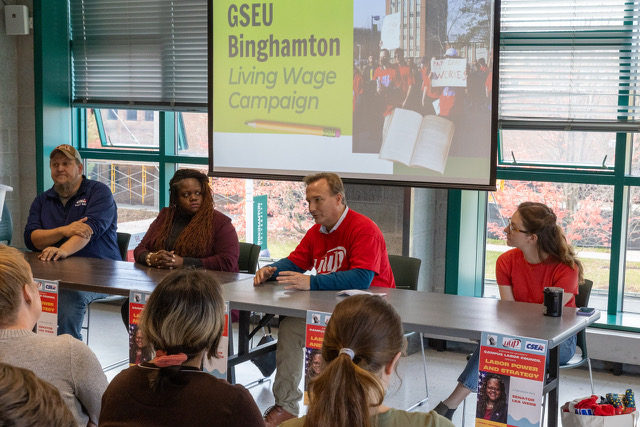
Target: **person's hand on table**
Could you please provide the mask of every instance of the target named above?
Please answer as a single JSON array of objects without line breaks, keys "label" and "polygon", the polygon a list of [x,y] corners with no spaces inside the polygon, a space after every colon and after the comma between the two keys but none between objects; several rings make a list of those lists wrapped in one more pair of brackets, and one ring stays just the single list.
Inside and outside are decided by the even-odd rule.
[{"label": "person's hand on table", "polygon": [[276,279],[279,284],[289,285],[284,288],[286,290],[296,289],[299,290],[310,290],[310,276],[305,274],[291,271],[282,271]]},{"label": "person's hand on table", "polygon": [[90,239],[93,233],[93,231],[90,226],[86,224],[87,216],[81,219],[73,222],[63,227],[63,233],[65,237],[70,237],[76,235],[81,237],[85,239]]},{"label": "person's hand on table", "polygon": [[254,277],[254,286],[261,284],[268,280],[275,272],[276,271],[276,267],[267,266],[262,268],[257,271],[255,276]]},{"label": "person's hand on table", "polygon": [[151,255],[150,260],[152,266],[159,268],[173,268],[175,260],[175,255],[173,251],[159,250]]},{"label": "person's hand on table", "polygon": [[50,260],[54,261],[68,257],[68,253],[63,249],[51,246],[44,249],[38,257],[44,261],[50,261]]}]

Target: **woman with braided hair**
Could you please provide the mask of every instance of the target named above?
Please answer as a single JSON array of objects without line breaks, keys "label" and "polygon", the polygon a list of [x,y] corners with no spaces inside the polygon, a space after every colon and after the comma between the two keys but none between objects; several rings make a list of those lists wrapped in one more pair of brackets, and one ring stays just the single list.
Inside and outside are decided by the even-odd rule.
[{"label": "woman with braided hair", "polygon": [[310,383],[310,403],[305,417],[285,421],[280,427],[391,427],[398,426],[453,427],[452,423],[434,412],[408,412],[391,408],[383,404],[386,390],[397,363],[406,345],[400,316],[384,298],[376,295],[355,295],[347,298],[336,306],[325,331],[321,353],[325,362],[322,370]]},{"label": "woman with braided hair", "polygon": [[[514,248],[499,256],[496,265],[496,277],[501,299],[505,301],[516,301],[543,304],[545,287],[559,287],[564,289],[562,306],[576,307],[574,297],[578,290],[578,284],[583,282],[583,268],[572,247],[567,243],[565,235],[557,222],[557,218],[552,209],[542,203],[532,202],[525,202],[520,204],[504,230],[507,236],[507,245]],[[472,391],[476,393],[478,385],[479,346],[469,360],[452,394],[436,406],[435,411],[451,419],[457,407]],[[574,335],[559,345],[558,362],[562,365],[572,358],[575,352],[577,335]]]},{"label": "woman with braided hair", "polygon": [[191,267],[234,272],[238,272],[239,244],[237,234],[229,217],[214,209],[212,194],[207,175],[193,169],[179,169],[170,181],[170,207],[162,209],[133,253],[137,263],[159,268],[172,268]]}]

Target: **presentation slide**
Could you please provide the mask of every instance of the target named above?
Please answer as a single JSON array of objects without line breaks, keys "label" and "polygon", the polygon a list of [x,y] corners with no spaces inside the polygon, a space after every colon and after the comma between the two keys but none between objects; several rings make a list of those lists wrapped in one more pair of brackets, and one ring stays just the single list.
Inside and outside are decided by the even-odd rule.
[{"label": "presentation slide", "polygon": [[427,2],[371,0],[278,1],[259,3],[243,3],[230,0],[218,0],[209,2],[212,18],[210,25],[210,82],[209,118],[213,125],[209,140],[213,154],[211,174],[299,176],[322,171],[336,172],[344,178],[372,181],[381,180],[400,184],[488,189],[495,187],[496,117],[493,106],[493,32],[495,15],[493,1],[436,0]]}]

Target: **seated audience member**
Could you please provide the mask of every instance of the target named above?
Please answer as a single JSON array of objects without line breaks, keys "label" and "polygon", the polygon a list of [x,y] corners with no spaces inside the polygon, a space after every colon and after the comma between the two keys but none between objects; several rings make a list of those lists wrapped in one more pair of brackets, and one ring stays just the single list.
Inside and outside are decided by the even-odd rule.
[{"label": "seated audience member", "polygon": [[249,392],[242,385],[232,385],[201,370],[205,354],[216,354],[225,323],[224,316],[225,305],[221,286],[211,274],[203,270],[181,269],[168,274],[152,293],[142,313],[140,325],[143,334],[156,351],[155,359],[130,367],[117,375],[111,382],[103,396],[100,426],[210,426],[263,426],[261,414]]},{"label": "seated audience member", "polygon": [[[395,282],[389,263],[385,240],[380,229],[372,220],[346,206],[344,185],[339,176],[333,173],[319,173],[304,178],[308,208],[316,224],[307,232],[298,246],[289,256],[258,270],[254,278],[254,286],[259,286],[269,280],[285,285],[283,289],[312,290],[366,289],[372,286],[395,288]],[[264,416],[266,427],[274,427],[291,418],[295,418],[299,412],[299,402],[304,394],[298,388],[301,380],[304,360],[305,319],[287,316],[280,322],[276,355],[277,368],[273,388],[275,404],[266,411]],[[304,274],[315,268],[317,275]]]},{"label": "seated audience member", "polygon": [[322,346],[322,356],[325,361],[323,369],[310,384],[310,402],[306,416],[284,422],[282,427],[346,427],[350,426],[369,427],[412,426],[449,427],[453,425],[450,421],[434,412],[408,412],[387,407],[383,403],[387,387],[406,343],[400,318],[391,305],[382,298],[374,295],[358,295],[349,297],[337,305],[327,325]]},{"label": "seated audience member", "polygon": [[[557,218],[553,210],[541,203],[526,202],[519,205],[505,229],[507,237],[507,245],[515,248],[500,255],[496,263],[496,277],[501,299],[507,301],[515,301],[542,304],[544,299],[544,287],[560,287],[564,289],[563,306],[575,307],[575,295],[578,291],[578,283],[583,282],[583,273],[582,264],[577,258],[572,247],[567,243],[565,235],[557,222]],[[478,385],[479,346],[469,360],[464,370],[458,379],[458,383],[450,396],[435,407],[437,412],[451,419],[457,407],[472,391],[476,393]],[[572,358],[575,352],[577,337],[574,335],[559,345],[559,361],[562,365]]]},{"label": "seated audience member", "polygon": [[[122,260],[117,242],[117,207],[110,189],[103,183],[88,179],[83,175],[83,166],[81,157],[77,150],[69,145],[63,144],[56,147],[50,154],[50,163],[51,177],[54,183],[53,187],[37,196],[31,205],[24,233],[25,246],[31,250],[41,251],[40,258],[45,261],[56,261],[72,256],[105,259]],[[60,289],[58,297],[58,335],[69,334],[80,340],[82,325],[87,306],[91,301],[108,296],[104,294],[67,289]]]},{"label": "seated audience member", "polygon": [[484,419],[500,423],[506,424],[508,411],[507,396],[504,382],[501,377],[495,374],[487,374],[483,380],[479,392],[476,414],[476,418]]},{"label": "seated audience member", "polygon": [[0,245],[0,361],[6,363],[32,370],[37,376],[49,382],[56,387],[75,418],[79,426],[86,426],[90,423],[97,424],[100,411],[100,399],[107,386],[107,380],[95,355],[87,345],[69,335],[50,336],[38,335],[32,331],[40,316],[42,308],[38,287],[33,279],[30,267],[21,252],[14,248]]},{"label": "seated audience member", "polygon": [[6,364],[0,362],[0,426],[38,426],[61,427],[74,427],[78,426],[77,422],[63,400],[58,390],[52,385],[45,381],[40,379],[30,370]]},{"label": "seated audience member", "polygon": [[153,221],[143,239],[134,251],[135,261],[141,264],[159,268],[171,268],[192,267],[234,272],[238,271],[239,246],[237,234],[229,217],[214,209],[212,193],[207,176],[199,171],[191,169],[179,169],[170,181],[170,206],[161,210],[157,218]]}]

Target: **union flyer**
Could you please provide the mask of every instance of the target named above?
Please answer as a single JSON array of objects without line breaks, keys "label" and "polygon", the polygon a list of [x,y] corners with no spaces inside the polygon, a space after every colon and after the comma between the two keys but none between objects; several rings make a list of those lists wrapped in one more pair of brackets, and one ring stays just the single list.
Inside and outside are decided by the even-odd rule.
[{"label": "union flyer", "polygon": [[216,352],[216,357],[208,354],[204,357],[203,366],[203,370],[220,379],[227,379],[228,352],[229,338],[229,302],[225,301],[225,319],[223,333]]},{"label": "union flyer", "polygon": [[322,344],[327,324],[331,316],[331,313],[312,311],[307,311],[306,322],[305,355],[305,371],[304,394],[304,406],[309,404],[308,386],[311,380],[321,372],[323,364],[321,352]]},{"label": "union flyer", "polygon": [[58,305],[58,281],[45,280],[39,279],[33,279],[38,285],[38,291],[40,296],[42,308],[42,312],[36,326],[36,333],[39,334],[57,336]]},{"label": "union flyer", "polygon": [[129,361],[130,365],[135,365],[152,360],[155,354],[149,343],[138,328],[138,326],[143,309],[151,293],[134,290],[130,291],[129,306],[129,326],[130,354]]},{"label": "union flyer", "polygon": [[548,341],[487,332],[483,332],[481,342],[479,363],[478,396],[476,415],[476,426],[501,426],[532,427],[541,425],[541,415],[542,393],[544,384],[546,355],[548,346]]}]

